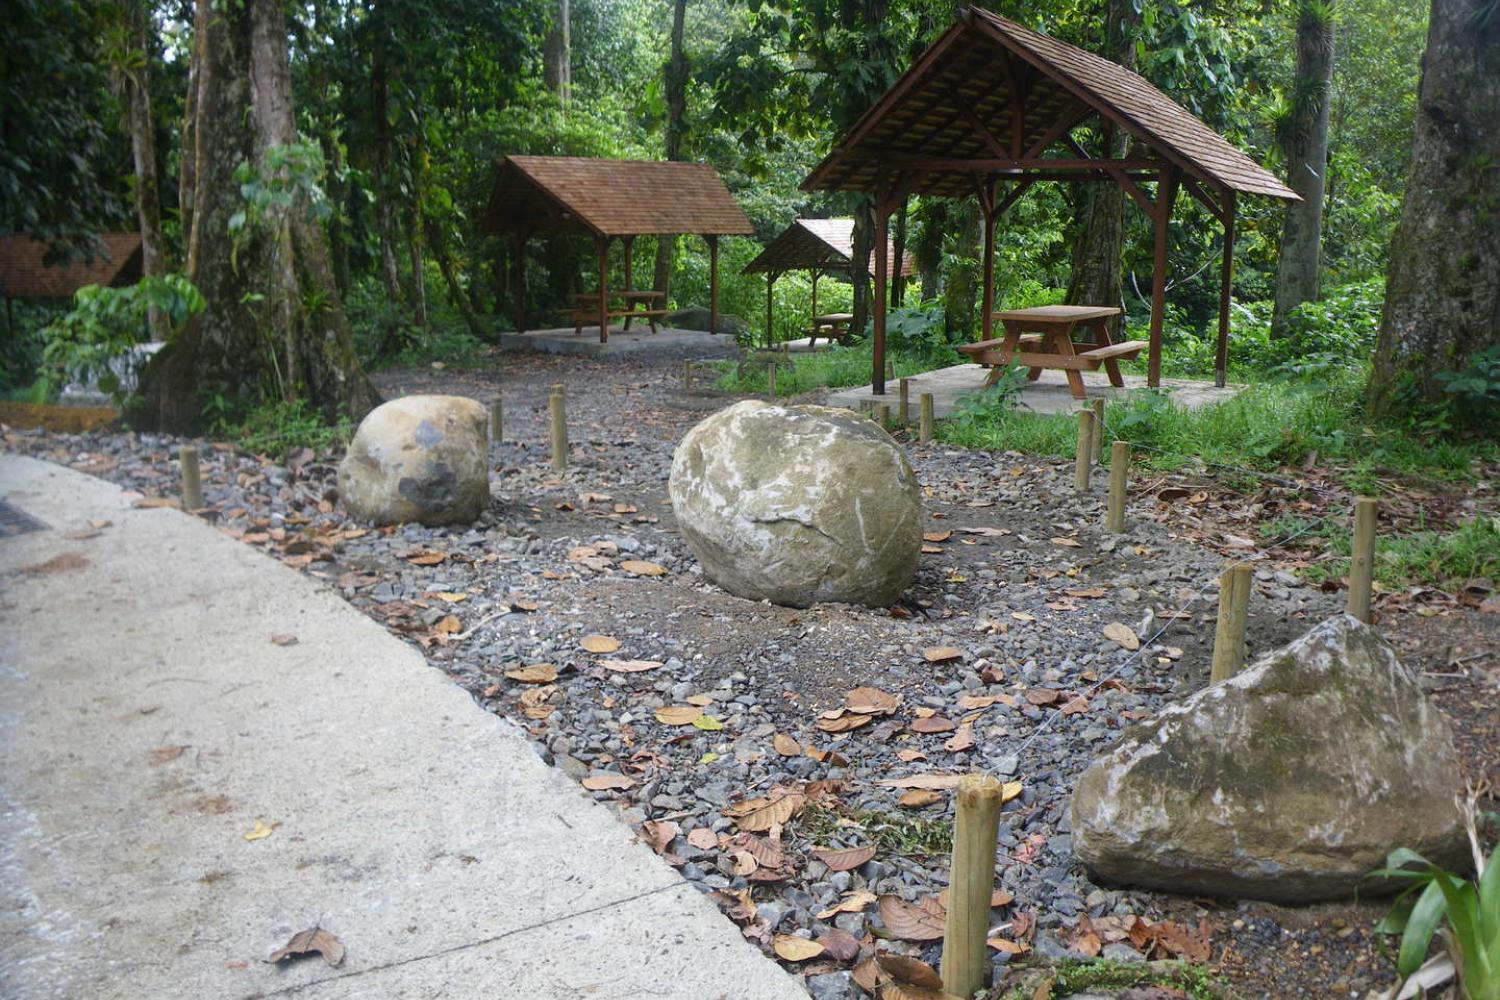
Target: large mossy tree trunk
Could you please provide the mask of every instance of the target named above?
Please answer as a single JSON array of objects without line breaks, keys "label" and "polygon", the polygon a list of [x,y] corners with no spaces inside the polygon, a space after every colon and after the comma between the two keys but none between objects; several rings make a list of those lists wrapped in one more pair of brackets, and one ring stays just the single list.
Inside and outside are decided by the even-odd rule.
[{"label": "large mossy tree trunk", "polygon": [[[1077,186],[1080,200],[1079,223],[1073,247],[1069,282],[1065,295],[1065,303],[1110,306],[1123,305],[1122,266],[1125,228],[1124,215],[1126,193],[1117,183],[1097,182]],[[1138,8],[1130,0],[1109,0],[1106,14],[1104,55],[1130,70],[1135,68],[1135,37],[1139,20]],[[1105,156],[1118,159],[1126,155],[1129,136],[1108,120],[1101,120],[1101,147]]]},{"label": "large mossy tree trunk", "polygon": [[[139,229],[142,240],[142,273],[149,277],[162,275],[166,271],[161,218],[159,179],[154,125],[151,107],[150,72],[151,55],[149,13],[143,0],[134,0],[121,6],[127,57],[119,71],[119,81],[129,129],[135,173],[135,197]],[[155,335],[165,334],[160,316],[153,310],[150,325]]]},{"label": "large mossy tree trunk", "polygon": [[570,7],[569,0],[556,0],[553,17],[545,36],[543,48],[544,72],[544,83],[557,97],[565,110],[571,100],[571,52]]},{"label": "large mossy tree trunk", "polygon": [[195,52],[201,58],[194,128],[197,152],[193,243],[198,247],[192,279],[206,299],[206,308],[152,360],[143,373],[139,419],[145,425],[172,431],[200,430],[205,401],[215,395],[240,408],[274,398],[304,399],[330,420],[361,418],[379,399],[359,364],[332,272],[323,233],[301,195],[290,208],[234,230],[230,219],[245,208],[236,173],[243,162],[264,166],[267,150],[295,142],[284,8],[280,4],[258,3],[215,10],[213,0],[197,0]]},{"label": "large mossy tree trunk", "polygon": [[1279,138],[1286,159],[1289,187],[1303,199],[1286,205],[1281,241],[1271,328],[1272,338],[1286,337],[1290,313],[1301,304],[1319,299],[1321,270],[1321,233],[1328,154],[1330,91],[1334,59],[1332,0],[1299,0],[1296,31],[1296,65],[1289,114],[1278,126]]},{"label": "large mossy tree trunk", "polygon": [[1433,0],[1419,95],[1412,165],[1399,222],[1390,250],[1386,294],[1370,389],[1371,402],[1378,412],[1389,412],[1414,401],[1438,402],[1444,394],[1436,373],[1461,369],[1475,353],[1500,343],[1500,3],[1495,0]]},{"label": "large mossy tree trunk", "polygon": [[[665,129],[665,158],[670,161],[680,160],[682,156],[686,124],[686,95],[690,72],[684,49],[684,34],[687,0],[675,0],[669,59],[664,68],[664,93],[667,110]],[[676,235],[663,234],[658,236],[655,260],[653,288],[669,298],[676,246]]]},{"label": "large mossy tree trunk", "polygon": [[980,294],[983,283],[981,248],[983,215],[976,198],[966,198],[951,202],[947,215],[948,227],[945,259],[947,264],[944,286],[944,304],[945,330],[950,341],[962,343],[977,340],[976,333],[981,327]]}]

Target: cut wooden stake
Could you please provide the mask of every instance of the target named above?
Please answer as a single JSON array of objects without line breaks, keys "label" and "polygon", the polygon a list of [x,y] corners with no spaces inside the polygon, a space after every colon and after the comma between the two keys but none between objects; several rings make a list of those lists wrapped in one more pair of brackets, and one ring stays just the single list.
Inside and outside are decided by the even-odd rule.
[{"label": "cut wooden stake", "polygon": [[899,400],[899,407],[898,412],[900,424],[904,426],[910,423],[909,404],[909,379],[903,378],[898,382]]},{"label": "cut wooden stake", "polygon": [[1125,513],[1128,472],[1131,458],[1130,444],[1123,441],[1114,441],[1111,447],[1111,454],[1106,529],[1113,533],[1123,533],[1125,529]]},{"label": "cut wooden stake", "polygon": [[1348,613],[1363,622],[1369,624],[1372,595],[1375,535],[1378,507],[1377,501],[1370,498],[1361,498],[1356,501],[1352,545],[1352,555],[1349,574],[1349,592],[1347,608]]},{"label": "cut wooden stake", "polygon": [[1252,572],[1249,563],[1238,563],[1225,568],[1220,578],[1219,606],[1211,668],[1210,683],[1218,683],[1234,676],[1243,666],[1245,655],[1244,639],[1246,630],[1248,601],[1252,584]]},{"label": "cut wooden stake", "polygon": [[491,443],[499,443],[503,438],[503,420],[502,399],[498,395],[491,400],[489,415],[489,434]]},{"label": "cut wooden stake", "polygon": [[1078,426],[1075,465],[1075,489],[1081,492],[1089,488],[1092,460],[1092,438],[1093,416],[1092,411],[1084,409],[1078,412],[1077,417]]},{"label": "cut wooden stake", "polygon": [[1092,460],[1096,465],[1100,462],[1102,455],[1102,448],[1104,440],[1104,418],[1105,400],[1096,398],[1092,403],[1093,421],[1091,428],[1092,450]]},{"label": "cut wooden stake", "polygon": [[996,778],[982,774],[968,774],[960,778],[956,792],[956,805],[946,924],[941,961],[941,973],[944,991],[956,996],[969,997],[985,987],[990,961],[986,943],[995,873],[995,852],[1003,786]]},{"label": "cut wooden stake", "polygon": [[889,382],[895,380],[895,372],[894,361],[891,359],[886,359],[886,378]]},{"label": "cut wooden stake", "polygon": [[202,509],[205,505],[202,492],[198,448],[190,446],[182,446],[179,451],[179,457],[181,469],[181,497],[183,509],[189,511]]},{"label": "cut wooden stake", "polygon": [[767,364],[767,376],[768,394],[770,398],[775,398],[777,394],[776,381],[776,365],[774,361]]},{"label": "cut wooden stake", "polygon": [[683,385],[684,389],[691,389],[693,384],[693,363],[691,359],[684,359],[683,364]]},{"label": "cut wooden stake", "polygon": [[919,441],[924,443],[932,441],[934,416],[934,398],[932,393],[922,393],[919,397]]},{"label": "cut wooden stake", "polygon": [[554,384],[549,400],[551,423],[551,464],[554,469],[563,471],[567,466],[567,456],[568,444],[564,387],[562,384]]},{"label": "cut wooden stake", "polygon": [[877,421],[882,428],[889,430],[891,426],[891,410],[889,404],[882,403],[877,405]]}]

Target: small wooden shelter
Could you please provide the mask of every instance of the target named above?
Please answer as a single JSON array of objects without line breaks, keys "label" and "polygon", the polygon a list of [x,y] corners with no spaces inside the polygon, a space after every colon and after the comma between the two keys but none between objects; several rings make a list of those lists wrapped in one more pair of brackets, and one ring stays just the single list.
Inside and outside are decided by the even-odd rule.
[{"label": "small wooden shelter", "polygon": [[710,251],[710,330],[717,331],[718,238],[724,235],[749,235],[755,231],[711,165],[665,161],[629,161],[571,157],[513,156],[501,158],[483,225],[485,232],[511,235],[515,246],[517,331],[524,327],[524,246],[534,234],[579,232],[595,238],[599,269],[597,309],[601,343],[608,340],[608,255],[610,242],[618,237],[624,249],[624,278],[627,292],[632,284],[632,252],[635,236],[693,234],[704,236]]},{"label": "small wooden shelter", "polygon": [[0,297],[7,299],[68,299],[79,289],[88,285],[117,286],[132,284],[140,279],[142,272],[142,242],[139,233],[101,233],[97,238],[100,245],[91,259],[75,259],[54,264],[47,264],[48,244],[19,234],[0,236]]},{"label": "small wooden shelter", "polygon": [[[772,327],[774,282],[783,273],[793,270],[811,271],[812,285],[811,314],[817,316],[817,286],[820,276],[831,273],[852,275],[854,219],[850,218],[819,219],[799,218],[767,245],[764,250],[743,269],[744,274],[765,273],[767,277],[767,296],[766,315],[768,344]],[[887,281],[908,278],[915,270],[911,255],[903,252],[900,265],[887,275]],[[893,246],[887,246],[885,260],[894,260],[895,252]]]},{"label": "small wooden shelter", "polygon": [[[873,312],[874,361],[872,391],[884,394],[885,290],[888,219],[908,196],[978,197],[984,220],[983,315],[985,341],[991,339],[994,319],[994,240],[996,219],[1037,181],[1099,181],[1119,184],[1153,221],[1155,233],[1148,385],[1159,386],[1169,219],[1178,189],[1185,188],[1222,224],[1224,231],[1216,370],[1216,383],[1224,385],[1236,202],[1239,193],[1295,200],[1298,195],[1139,75],[1115,63],[981,9],[970,7],[842,138],[802,184],[805,190],[859,191],[874,194],[876,219]],[[1137,149],[1123,159],[1091,157],[1070,133],[1090,120],[1110,122],[1134,138]]]}]

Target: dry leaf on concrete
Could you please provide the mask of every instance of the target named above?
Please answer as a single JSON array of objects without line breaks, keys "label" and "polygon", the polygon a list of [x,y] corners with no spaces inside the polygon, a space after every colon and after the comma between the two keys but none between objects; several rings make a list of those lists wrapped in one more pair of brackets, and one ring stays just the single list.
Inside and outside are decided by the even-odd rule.
[{"label": "dry leaf on concrete", "polygon": [[315,953],[320,954],[327,966],[338,967],[344,959],[345,947],[338,938],[320,926],[295,933],[283,947],[272,953],[266,961],[272,965],[290,958],[295,958]]}]

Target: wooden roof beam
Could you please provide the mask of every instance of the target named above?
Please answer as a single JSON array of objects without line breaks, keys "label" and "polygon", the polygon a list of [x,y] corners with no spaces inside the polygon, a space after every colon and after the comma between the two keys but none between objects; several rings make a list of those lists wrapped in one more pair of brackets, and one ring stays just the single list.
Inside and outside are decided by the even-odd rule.
[{"label": "wooden roof beam", "polygon": [[1078,105],[1070,109],[1066,109],[1038,140],[1026,152],[1025,157],[1034,159],[1042,156],[1055,141],[1065,140],[1076,153],[1083,155],[1069,133],[1086,119],[1096,113],[1089,105]]}]

